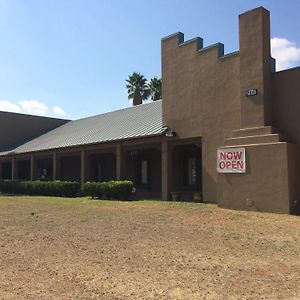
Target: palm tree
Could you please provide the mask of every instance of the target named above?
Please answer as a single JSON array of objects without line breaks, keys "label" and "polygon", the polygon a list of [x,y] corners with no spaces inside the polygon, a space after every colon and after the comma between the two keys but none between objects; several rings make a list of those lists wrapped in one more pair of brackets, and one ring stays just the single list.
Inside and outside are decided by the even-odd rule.
[{"label": "palm tree", "polygon": [[143,100],[146,100],[149,96],[150,91],[147,82],[147,80],[141,73],[133,72],[133,74],[129,76],[128,80],[125,81],[127,82],[126,86],[128,93],[128,99],[133,99],[133,105],[137,105],[142,104]]},{"label": "palm tree", "polygon": [[162,98],[162,79],[157,77],[153,77],[148,84],[150,92],[151,98],[154,101],[158,100]]}]

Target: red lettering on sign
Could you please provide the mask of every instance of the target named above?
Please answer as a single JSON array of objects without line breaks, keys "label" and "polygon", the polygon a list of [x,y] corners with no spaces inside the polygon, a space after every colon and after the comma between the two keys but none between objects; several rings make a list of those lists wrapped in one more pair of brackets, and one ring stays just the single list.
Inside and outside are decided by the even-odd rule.
[{"label": "red lettering on sign", "polygon": [[244,169],[244,162],[242,161],[238,161],[237,163],[238,169]]},{"label": "red lettering on sign", "polygon": [[231,162],[230,161],[226,161],[225,164],[226,168],[229,168],[231,164]]},{"label": "red lettering on sign", "polygon": [[231,152],[227,152],[227,159],[230,160],[233,158],[233,153]]},{"label": "red lettering on sign", "polygon": [[225,167],[225,163],[223,161],[219,163],[219,165],[220,169],[224,169]]},{"label": "red lettering on sign", "polygon": [[226,160],[226,153],[222,152],[220,152],[220,159],[222,160]]},{"label": "red lettering on sign", "polygon": [[219,150],[218,151],[217,162],[217,166],[218,172],[223,173],[245,173],[246,169],[245,154],[245,149],[243,148],[231,148],[233,149]]},{"label": "red lettering on sign", "polygon": [[223,160],[230,160],[234,159],[236,160],[240,160],[242,156],[242,152],[231,152],[223,153],[225,152],[220,152],[220,159]]},{"label": "red lettering on sign", "polygon": [[241,159],[242,153],[243,152],[234,152],[234,159],[239,160]]}]

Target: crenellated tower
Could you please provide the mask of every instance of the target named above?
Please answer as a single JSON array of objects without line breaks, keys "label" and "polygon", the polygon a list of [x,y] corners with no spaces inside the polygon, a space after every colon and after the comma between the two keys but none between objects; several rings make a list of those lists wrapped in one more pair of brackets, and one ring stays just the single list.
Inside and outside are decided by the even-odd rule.
[{"label": "crenellated tower", "polygon": [[[184,35],[179,32],[162,39],[163,116],[163,123],[176,132],[178,139],[200,138],[202,145],[202,163],[203,195],[204,201],[213,201],[224,207],[283,212],[290,212],[295,210],[293,198],[300,194],[300,190],[291,182],[299,178],[299,166],[291,169],[291,161],[298,161],[298,150],[295,144],[288,142],[283,132],[272,126],[274,122],[274,109],[272,99],[272,77],[275,70],[275,62],[270,53],[270,12],[262,7],[260,7],[239,15],[239,51],[224,55],[224,45],[219,43],[203,48],[203,39],[198,37],[184,42]],[[247,170],[246,174],[218,174],[216,166],[217,157],[216,152],[218,148],[233,148],[242,147],[246,150]]]}]

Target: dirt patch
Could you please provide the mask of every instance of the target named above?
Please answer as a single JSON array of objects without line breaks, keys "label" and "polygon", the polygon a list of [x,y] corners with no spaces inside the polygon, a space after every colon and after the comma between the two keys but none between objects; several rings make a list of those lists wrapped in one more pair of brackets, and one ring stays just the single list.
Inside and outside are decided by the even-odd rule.
[{"label": "dirt patch", "polygon": [[136,202],[116,202],[87,200],[83,198],[75,200],[41,197],[0,197],[0,299],[214,299],[300,299],[300,217],[293,216],[224,210],[213,205],[142,201]]}]

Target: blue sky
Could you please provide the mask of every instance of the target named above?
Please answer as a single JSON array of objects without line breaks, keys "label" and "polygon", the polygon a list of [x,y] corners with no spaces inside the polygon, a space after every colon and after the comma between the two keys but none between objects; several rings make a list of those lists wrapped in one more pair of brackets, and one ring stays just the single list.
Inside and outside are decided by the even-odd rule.
[{"label": "blue sky", "polygon": [[249,1],[241,0],[191,0],[187,1],[177,0],[155,0],[151,1],[123,0],[0,0],[0,110],[9,110],[18,112],[70,118],[74,119],[130,106],[125,87],[125,79],[134,71],[141,72],[148,78],[161,75],[160,48],[160,38],[178,31],[185,33],[185,40],[198,36],[204,38],[204,46],[219,42],[225,43],[225,52],[238,51],[238,14],[258,6],[263,6],[271,11],[271,30],[273,54],[278,57],[280,69],[300,65],[300,20],[299,16],[300,1],[296,0]]}]

